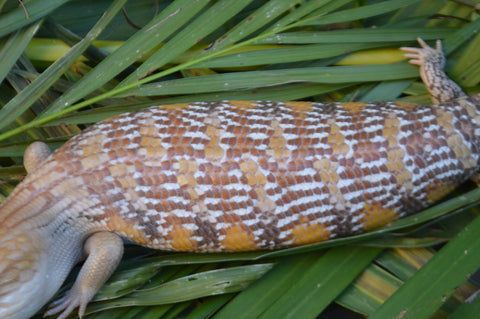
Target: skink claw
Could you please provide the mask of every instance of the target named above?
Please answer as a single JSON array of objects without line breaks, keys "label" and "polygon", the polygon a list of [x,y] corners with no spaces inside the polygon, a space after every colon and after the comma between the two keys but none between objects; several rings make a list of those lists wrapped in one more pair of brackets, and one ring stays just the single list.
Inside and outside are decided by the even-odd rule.
[{"label": "skink claw", "polygon": [[44,317],[51,316],[56,314],[61,313],[56,319],[65,319],[75,308],[79,307],[78,315],[81,319],[85,313],[86,307],[88,303],[93,297],[96,291],[78,292],[73,289],[69,291],[64,296],[55,301],[50,304],[49,309],[44,315]]},{"label": "skink claw", "polygon": [[435,49],[432,48],[425,43],[421,38],[417,38],[417,40],[422,47],[423,48],[409,47],[402,47],[399,49],[405,52],[411,52],[403,55],[409,59],[409,63],[420,66],[425,64],[426,60],[431,59],[444,60],[442,49],[442,45],[440,40],[437,40]]}]

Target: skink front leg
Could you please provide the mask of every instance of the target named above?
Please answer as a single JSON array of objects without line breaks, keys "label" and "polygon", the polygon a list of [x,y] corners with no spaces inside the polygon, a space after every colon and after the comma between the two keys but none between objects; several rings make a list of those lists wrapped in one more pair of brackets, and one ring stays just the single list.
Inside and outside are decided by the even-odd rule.
[{"label": "skink front leg", "polygon": [[100,288],[111,275],[117,266],[121,259],[123,254],[123,241],[118,235],[108,232],[100,232],[94,234],[87,239],[84,245],[85,254],[88,256],[80,271],[72,288],[64,297],[56,301],[51,305],[51,309],[45,313],[46,316],[56,314],[62,312],[57,319],[64,319],[77,307],[79,307],[79,317],[83,317],[87,305]]},{"label": "skink front leg", "polygon": [[[429,46],[419,37],[418,41],[422,48],[406,47],[399,48],[408,53],[403,56],[410,59],[409,63],[420,66],[420,74],[422,79],[429,91],[433,102],[437,104],[448,103],[453,101],[458,98],[466,96],[463,90],[452,80],[447,76],[443,70],[445,59],[442,49],[441,41],[437,40],[435,50]],[[476,172],[471,178],[480,188],[480,172]]]},{"label": "skink front leg", "polygon": [[436,50],[427,45],[422,39],[418,38],[418,41],[422,48],[407,47],[403,47],[400,49],[408,53],[403,56],[412,60],[408,61],[412,64],[420,66],[420,74],[423,81],[429,90],[433,103],[438,104],[447,103],[452,101],[455,99],[466,95],[460,87],[446,75],[443,69],[445,62],[445,58],[442,49],[441,41],[436,41]]}]

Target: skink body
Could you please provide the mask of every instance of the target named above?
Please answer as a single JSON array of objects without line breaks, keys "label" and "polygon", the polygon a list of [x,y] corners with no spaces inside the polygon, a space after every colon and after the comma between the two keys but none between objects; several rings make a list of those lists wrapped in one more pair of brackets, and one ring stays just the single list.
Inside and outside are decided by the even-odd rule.
[{"label": "skink body", "polygon": [[424,106],[398,102],[325,104],[302,102],[257,102],[235,101],[211,102],[157,106],[136,112],[123,114],[92,126],[50,155],[44,144],[34,144],[25,154],[28,175],[0,207],[0,318],[28,318],[50,299],[59,288],[72,267],[86,255],[87,259],[70,293],[50,310],[49,314],[61,312],[60,319],[79,306],[81,315],[89,301],[115,268],[123,252],[122,238],[156,249],[193,252],[238,251],[281,248],[312,243],[366,231],[418,211],[437,200],[478,171],[480,155],[480,96],[468,97],[443,74],[441,48],[431,49],[422,42],[423,49],[406,48],[414,63],[422,65],[422,74],[436,105]]}]

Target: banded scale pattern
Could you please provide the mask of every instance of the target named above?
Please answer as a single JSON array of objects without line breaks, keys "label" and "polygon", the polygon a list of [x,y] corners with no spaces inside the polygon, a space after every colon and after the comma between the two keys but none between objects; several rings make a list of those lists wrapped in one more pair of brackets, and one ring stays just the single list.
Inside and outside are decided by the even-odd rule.
[{"label": "banded scale pattern", "polygon": [[[306,244],[352,234],[374,228],[419,210],[447,193],[477,170],[480,153],[479,147],[480,115],[469,97],[445,105],[421,106],[405,103],[350,103],[336,104],[230,101],[159,106],[132,113],[126,113],[96,124],[71,140],[58,150],[35,172],[27,177],[29,190],[16,189],[25,196],[33,198],[38,193],[45,194],[44,207],[38,211],[50,212],[57,220],[57,231],[73,220],[84,233],[106,230],[118,233],[137,243],[157,249],[185,251],[238,251],[275,248]],[[57,212],[62,210],[69,211],[68,218]]]}]

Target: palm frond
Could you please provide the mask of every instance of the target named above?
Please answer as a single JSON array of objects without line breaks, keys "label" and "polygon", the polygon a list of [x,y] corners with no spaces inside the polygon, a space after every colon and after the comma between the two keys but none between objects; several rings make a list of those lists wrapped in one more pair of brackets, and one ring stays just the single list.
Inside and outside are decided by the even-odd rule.
[{"label": "palm frond", "polygon": [[[42,140],[55,149],[90,124],[120,113],[158,104],[229,99],[257,100],[364,101],[397,100],[430,103],[426,89],[418,78],[418,70],[404,61],[397,47],[412,45],[418,36],[426,40],[441,39],[448,58],[447,71],[468,93],[478,93],[480,80],[480,23],[478,7],[468,6],[468,1],[402,0],[326,0],[322,1],[286,0],[170,0],[120,0],[24,1],[25,9],[15,0],[8,0],[0,8],[0,80],[0,194],[4,199],[24,174],[21,157],[26,146],[34,140]],[[369,233],[318,244],[279,251],[230,254],[167,254],[129,245],[120,267],[87,309],[88,318],[333,318],[340,307],[348,308],[353,319],[358,314],[375,318],[476,318],[480,310],[480,298],[465,302],[479,286],[471,277],[480,266],[480,220],[477,216],[480,191],[468,182],[446,201],[415,215]],[[63,289],[71,285],[74,273]],[[127,18],[119,12],[124,8]]]}]

